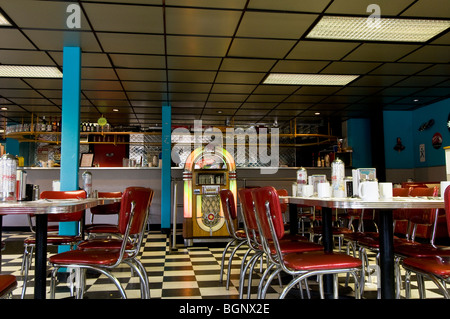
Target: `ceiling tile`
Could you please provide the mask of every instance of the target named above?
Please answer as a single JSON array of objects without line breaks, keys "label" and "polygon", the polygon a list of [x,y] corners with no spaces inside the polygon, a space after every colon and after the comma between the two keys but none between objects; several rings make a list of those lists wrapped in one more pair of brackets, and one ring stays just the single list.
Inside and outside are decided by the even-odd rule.
[{"label": "ceiling tile", "polygon": [[[327,14],[348,14],[368,16],[372,12],[368,13],[367,11],[367,7],[375,2],[371,0],[334,0],[331,4],[326,11]],[[398,0],[394,1],[386,0],[379,0],[374,3],[381,7],[381,15],[397,15],[409,6],[415,0]]]},{"label": "ceiling tile", "polygon": [[419,49],[407,56],[400,60],[400,62],[411,62],[432,63],[449,63],[450,61],[449,46],[427,46]]},{"label": "ceiling tile", "polygon": [[31,42],[17,30],[15,29],[4,28],[0,28],[0,38],[2,39],[1,46],[2,49],[7,49],[11,48],[16,49],[23,49],[34,50],[35,48]]},{"label": "ceiling tile", "polygon": [[259,38],[298,39],[302,36],[312,23],[317,19],[318,15],[310,14],[277,13],[271,12],[261,12],[247,11],[244,15],[238,29],[236,36],[241,37]]},{"label": "ceiling tile", "polygon": [[164,37],[161,35],[135,34],[127,33],[104,33],[98,32],[97,36],[101,44],[103,49],[111,53],[123,53],[146,54],[164,54]]},{"label": "ceiling tile", "polygon": [[246,39],[236,38],[232,43],[228,56],[231,57],[247,57],[266,58],[270,58],[274,59],[283,58],[289,51],[295,43],[295,41],[289,40],[258,39]]},{"label": "ceiling tile", "polygon": [[120,80],[127,81],[166,81],[166,74],[164,70],[158,70],[138,69],[116,69],[117,74]]},{"label": "ceiling tile", "polygon": [[234,33],[240,17],[240,11],[224,10],[213,10],[193,8],[178,8],[168,7],[166,10],[166,30],[167,34],[207,35],[210,36],[232,36]]},{"label": "ceiling tile", "polygon": [[338,42],[322,41],[300,41],[295,47],[289,54],[286,59],[299,59],[322,60],[339,60],[346,55],[358,45],[357,43]]},{"label": "ceiling tile", "polygon": [[322,61],[307,61],[285,60],[279,60],[270,72],[279,73],[319,73],[322,69],[328,65],[328,62]]},{"label": "ceiling tile", "polygon": [[248,84],[259,84],[265,75],[264,73],[256,73],[233,72],[229,72],[221,71],[217,73],[216,83],[225,83]]},{"label": "ceiling tile", "polygon": [[355,50],[345,57],[344,60],[353,61],[365,61],[388,62],[392,62],[397,60],[403,57],[419,47],[418,45],[402,44],[396,44],[374,43],[364,43]]},{"label": "ceiling tile", "polygon": [[224,58],[221,66],[221,70],[226,71],[247,71],[266,72],[270,70],[276,61],[276,60],[265,59],[245,58]]},{"label": "ceiling tile", "polygon": [[[224,56],[227,51],[231,38],[215,37],[206,37],[184,36],[167,36],[167,51],[168,55],[186,55],[191,56],[214,57],[219,57]],[[161,44],[161,48],[163,47]]]},{"label": "ceiling tile", "polygon": [[85,3],[83,7],[91,23],[94,30],[99,31],[127,32],[144,33],[163,33],[164,29],[163,18],[163,11],[162,7],[152,6],[124,5],[110,4]]},{"label": "ceiling tile", "polygon": [[257,1],[250,1],[249,5],[248,7],[252,9],[260,9],[286,11],[312,12],[322,12],[326,7],[329,4],[330,0],[301,0],[303,1],[293,0],[276,1],[270,0],[259,0]]},{"label": "ceiling tile", "polygon": [[100,52],[101,49],[93,33],[89,32],[84,32],[64,30],[35,30],[27,29],[23,31],[37,47],[41,50],[45,50],[62,51],[64,46],[78,46],[82,47],[84,51],[93,52]]}]

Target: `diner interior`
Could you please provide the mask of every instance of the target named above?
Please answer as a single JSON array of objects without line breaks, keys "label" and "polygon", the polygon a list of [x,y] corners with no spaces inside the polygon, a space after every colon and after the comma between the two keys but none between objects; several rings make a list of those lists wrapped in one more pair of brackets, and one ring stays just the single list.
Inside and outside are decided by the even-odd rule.
[{"label": "diner interior", "polygon": [[[445,196],[442,182],[450,180],[450,5],[447,0],[286,0],[80,0],[71,2],[54,0],[0,0],[0,121],[2,152],[21,156],[30,183],[40,186],[40,195],[52,190],[54,180],[63,180],[63,150],[59,167],[54,151],[61,144],[62,129],[50,130],[50,147],[38,146],[46,143],[36,124],[46,121],[63,128],[65,106],[63,75],[73,62],[66,58],[64,48],[80,48],[79,128],[85,123],[96,134],[79,135],[80,153],[96,152],[92,163],[79,169],[79,188],[83,188],[82,172],[91,171],[96,197],[117,198],[119,202],[85,209],[83,240],[106,237],[110,242],[127,233],[117,231],[130,201],[125,195],[130,186],[151,189],[149,200],[135,204],[148,214],[133,248],[139,251],[111,271],[129,299],[278,299],[323,298],[322,274],[315,273],[284,291],[298,275],[284,270],[263,288],[267,266],[281,262],[265,250],[284,229],[288,240],[302,243],[294,254],[316,254],[319,266],[327,262],[328,274],[344,270],[337,275],[338,299],[381,299],[377,211],[373,209],[333,209],[334,256],[341,256],[350,269],[341,269],[323,255],[322,207],[297,204],[295,220],[283,197],[296,196],[298,168],[305,166],[308,176],[323,174],[331,184],[334,160],[342,159],[347,177],[357,168],[375,168],[378,182],[392,182],[394,196],[436,198],[440,208],[402,209],[393,212],[394,245],[400,241],[405,246],[431,245],[449,259],[444,247],[449,246],[450,192]],[[183,129],[193,134],[197,124],[202,132],[207,128],[216,128],[224,133],[227,128],[280,133],[280,167],[274,175],[260,173],[260,164],[239,166],[238,158],[224,159],[229,171],[221,171],[218,194],[225,196],[225,188],[235,187],[230,198],[219,201],[223,235],[196,238],[191,221],[187,221],[186,198],[201,191],[185,181],[202,173],[187,169],[188,162],[165,164],[164,129]],[[28,224],[28,218],[3,214],[1,231],[0,298],[33,299],[35,286],[33,250],[35,229]],[[47,298],[124,299],[116,281],[90,268],[83,277],[78,273],[53,273],[69,260],[81,268],[71,251],[90,251],[76,246],[62,253],[58,244],[48,245]],[[395,254],[396,299],[443,299],[449,297],[431,277],[418,273],[415,255],[407,249]],[[112,137],[107,146],[126,145],[121,155],[131,162],[136,142],[155,148],[136,159],[140,167],[102,167],[113,151],[100,148],[99,118],[106,119]],[[266,220],[256,199],[273,198],[277,193],[271,213],[278,214],[275,234]],[[253,189],[255,206],[244,206],[244,189]],[[246,220],[246,212],[254,215],[255,237]],[[107,207],[110,218],[95,215]],[[144,136],[159,136],[157,142],[144,140]],[[268,241],[255,248],[254,238]],[[94,220],[107,221],[96,230]],[[300,273],[305,270],[291,260]],[[137,263],[130,273],[129,263]],[[443,277],[449,275],[448,263]],[[131,140],[141,134],[143,140]],[[78,284],[85,286],[81,294]]]}]

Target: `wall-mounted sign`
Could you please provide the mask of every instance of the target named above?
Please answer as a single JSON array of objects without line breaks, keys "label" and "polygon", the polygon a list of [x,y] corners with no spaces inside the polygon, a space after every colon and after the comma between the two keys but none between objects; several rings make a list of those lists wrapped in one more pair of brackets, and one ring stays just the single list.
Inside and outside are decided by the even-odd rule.
[{"label": "wall-mounted sign", "polygon": [[443,142],[442,135],[438,132],[434,134],[432,138],[432,144],[435,149],[439,149],[442,145],[442,140]]},{"label": "wall-mounted sign", "polygon": [[425,144],[420,144],[419,147],[419,154],[420,162],[425,162]]}]

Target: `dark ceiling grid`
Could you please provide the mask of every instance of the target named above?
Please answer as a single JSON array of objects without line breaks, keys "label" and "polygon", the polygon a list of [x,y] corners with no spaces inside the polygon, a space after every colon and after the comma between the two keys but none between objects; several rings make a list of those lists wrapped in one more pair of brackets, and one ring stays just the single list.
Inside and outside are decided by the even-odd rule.
[{"label": "dark ceiling grid", "polygon": [[[288,56],[298,43],[321,43],[323,40],[303,39],[314,23],[298,38],[292,37],[292,29],[284,28],[288,33],[282,34],[283,27],[266,35],[250,31],[249,36],[238,34],[239,23],[235,28],[232,36],[212,35],[198,28],[196,35],[185,33],[168,33],[165,15],[163,26],[164,47],[161,53],[153,53],[136,51],[125,53],[110,47],[105,49],[102,36],[108,34],[116,38],[116,34],[159,35],[138,27],[127,30],[106,27],[98,29],[90,21],[101,17],[97,10],[93,16],[89,16],[84,4],[102,5],[111,12],[110,6],[134,8],[126,11],[137,12],[142,8],[170,8],[215,11],[218,16],[229,11],[240,12],[240,22],[246,12],[259,13],[266,17],[287,14],[300,18],[302,14],[354,16],[360,2],[335,0],[315,2],[292,3],[290,8],[282,0],[276,4],[250,0],[227,2],[218,6],[215,0],[203,6],[196,6],[192,3],[173,0],[149,1],[145,3],[130,3],[78,0],[91,28],[80,31],[84,37],[94,36],[97,47],[93,46],[82,51],[86,54],[102,53],[108,58],[114,79],[103,79],[92,72],[106,72],[100,64],[88,66],[89,81],[110,82],[113,88],[109,89],[103,85],[91,86],[82,90],[83,103],[87,103],[93,115],[101,113],[98,107],[103,98],[113,98],[104,102],[108,105],[125,105],[134,119],[119,118],[116,113],[113,119],[116,123],[126,125],[126,121],[146,125],[154,121],[155,105],[160,105],[169,98],[174,98],[174,121],[179,123],[188,115],[193,118],[204,118],[206,122],[223,123],[223,115],[234,116],[241,121],[248,117],[248,122],[272,122],[276,111],[280,114],[279,124],[297,117],[310,116],[310,111],[323,111],[323,116],[338,116],[345,119],[351,116],[368,116],[352,112],[367,109],[374,105],[388,109],[412,109],[438,101],[449,96],[446,92],[450,85],[448,67],[449,61],[446,55],[450,37],[448,31],[423,44],[414,43],[413,50],[398,50],[402,47],[407,48],[412,44],[386,42],[324,40],[323,43],[331,43],[330,51],[334,49],[336,43],[354,43],[358,45],[338,58],[323,58],[324,54],[301,56]],[[262,82],[266,75],[278,66],[285,61],[284,66],[305,63],[321,67],[316,71],[307,71],[301,73],[327,73],[329,67],[339,74],[349,71],[333,67],[339,62],[346,62],[348,66],[359,64],[368,66],[356,81],[362,81],[332,90],[325,87],[314,88],[302,85],[291,91],[280,89],[279,93],[272,90],[263,90]],[[52,29],[55,25],[28,24],[21,25],[24,20],[14,5],[9,5],[8,0],[1,1],[20,25],[14,24],[10,29],[18,30],[31,45],[29,52],[43,52],[58,66],[55,56],[59,54],[55,44],[47,46],[48,38],[43,41],[42,34],[46,32],[56,36],[61,30]],[[42,89],[38,82],[21,79],[43,100],[26,100],[18,96],[5,94],[1,97],[8,104],[17,106],[14,112],[0,113],[12,121],[20,119],[19,107],[27,112],[46,101],[59,109],[61,105],[55,94],[56,90]],[[238,39],[242,46],[246,40],[259,40],[266,43],[278,39],[281,44],[294,41],[286,55],[282,56],[268,55],[267,57],[230,54],[231,45]],[[194,35],[209,40],[230,38],[225,55],[215,53],[208,48],[194,54],[180,51],[168,52],[167,37],[190,41]],[[429,8],[425,11],[418,9],[425,0],[405,1],[401,3],[389,3],[387,16],[402,18],[416,18],[425,14],[442,19],[443,10]],[[116,65],[112,57],[117,55],[141,57],[162,57],[165,61],[159,65],[152,64],[145,68],[138,66],[130,67],[127,77],[121,76],[127,67]],[[231,58],[243,60],[271,61],[271,66],[258,69],[223,69],[224,63]],[[219,65],[210,64],[203,69],[180,65],[169,65],[168,58],[219,59]],[[378,44],[393,48],[393,54],[375,59],[368,54],[367,44]],[[154,78],[141,79],[133,77],[131,73],[146,72],[155,72],[162,69],[166,75],[163,89]],[[253,80],[236,81],[230,76],[251,76],[252,71],[256,75],[265,74],[258,83]],[[4,52],[21,52],[24,48],[7,45],[0,48]],[[190,72],[194,78],[170,78],[170,74]],[[416,68],[414,72],[405,72],[401,67],[408,65],[428,66]],[[384,67],[396,63],[402,65],[389,74]],[[423,104],[409,103],[408,98],[420,98],[423,94]],[[211,80],[197,77],[201,74],[207,75],[214,74]],[[53,0],[42,3],[65,3],[60,0]],[[124,100],[117,100],[119,92],[125,96]],[[433,57],[433,50],[437,50],[440,57]],[[223,110],[223,114],[213,114],[218,109]],[[146,86],[150,92],[142,94]],[[258,103],[262,106],[258,110],[254,103]],[[44,106],[40,115],[46,115]],[[221,86],[215,91],[215,85]],[[194,92],[187,92],[192,87]],[[224,91],[227,86],[231,91]],[[377,67],[369,68],[376,63]]]}]

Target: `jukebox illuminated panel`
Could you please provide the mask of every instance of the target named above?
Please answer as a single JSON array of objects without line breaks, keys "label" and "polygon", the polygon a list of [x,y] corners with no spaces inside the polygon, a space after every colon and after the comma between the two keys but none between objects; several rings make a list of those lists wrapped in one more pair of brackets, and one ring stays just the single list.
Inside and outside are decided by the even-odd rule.
[{"label": "jukebox illuminated panel", "polygon": [[221,205],[219,192],[224,189],[230,189],[236,197],[236,178],[234,158],[224,149],[220,147],[211,148],[201,147],[192,152],[186,161],[184,175],[184,216],[183,235],[185,239],[223,237],[228,237],[229,235]]}]

